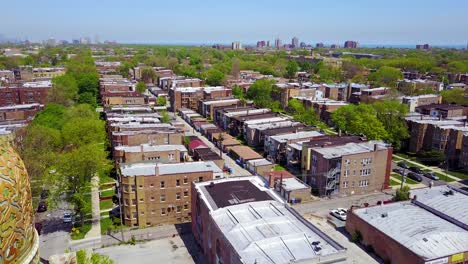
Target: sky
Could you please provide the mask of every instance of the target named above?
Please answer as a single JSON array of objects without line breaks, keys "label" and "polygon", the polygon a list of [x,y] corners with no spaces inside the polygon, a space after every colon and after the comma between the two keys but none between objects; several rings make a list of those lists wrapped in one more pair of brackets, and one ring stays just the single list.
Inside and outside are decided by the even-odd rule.
[{"label": "sky", "polygon": [[321,42],[328,44],[337,43],[342,45],[345,40],[355,40],[362,44],[405,44],[428,43],[434,45],[466,45],[468,38],[468,0],[314,0],[183,0],[40,0],[6,0],[1,2],[0,34],[6,37],[36,41],[50,38],[70,40],[82,37],[90,37],[94,40],[97,36],[100,41],[113,40],[124,43],[147,43],[200,44],[229,43],[236,41],[252,44],[259,40],[273,40],[278,37],[285,43],[289,43],[292,37],[297,36],[300,42],[312,43]]}]

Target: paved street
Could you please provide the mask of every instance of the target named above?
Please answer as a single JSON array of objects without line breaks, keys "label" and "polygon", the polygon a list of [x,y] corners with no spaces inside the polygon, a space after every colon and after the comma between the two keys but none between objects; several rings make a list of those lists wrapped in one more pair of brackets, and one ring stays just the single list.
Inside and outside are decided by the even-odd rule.
[{"label": "paved street", "polygon": [[[421,174],[422,180],[422,182],[421,182],[417,185],[410,186],[413,188],[417,188],[426,187],[430,185],[431,179],[422,175]],[[438,181],[436,181],[432,180],[433,184],[433,186],[446,185],[446,182],[442,180],[444,180],[444,178],[443,178]],[[398,162],[394,161],[392,161],[392,173],[394,168],[400,168],[400,169],[402,168],[397,165]],[[411,166],[415,164],[419,164],[420,165],[419,163],[414,163],[412,164],[405,160],[409,166]],[[410,170],[406,169],[406,173],[410,172]],[[399,182],[402,182],[398,180],[396,180]],[[407,178],[406,175],[405,178]],[[426,167],[429,168],[431,167]]]},{"label": "paved street", "polygon": [[[219,154],[220,150],[210,141],[200,133],[196,131],[184,120],[180,117],[176,115],[177,121],[183,122],[185,126],[185,128],[190,132],[186,132],[186,136],[193,136],[193,135],[197,136],[214,152]],[[231,168],[233,173],[229,176],[231,177],[242,176],[249,176],[252,174],[251,173],[241,167],[231,158],[224,153],[223,154],[222,156],[225,161],[225,164],[230,168]]]}]

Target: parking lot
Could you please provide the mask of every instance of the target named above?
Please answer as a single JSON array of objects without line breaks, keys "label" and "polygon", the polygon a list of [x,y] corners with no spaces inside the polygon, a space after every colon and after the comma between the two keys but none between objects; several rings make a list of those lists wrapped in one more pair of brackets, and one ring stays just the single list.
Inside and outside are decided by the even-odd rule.
[{"label": "parking lot", "polygon": [[[422,174],[418,174],[420,175],[422,180],[420,183],[426,186],[429,186],[432,180],[433,187],[434,186],[444,185],[447,183],[442,180],[444,180],[443,178],[438,180],[433,180],[427,177]],[[398,163],[399,162],[392,161],[392,173],[396,169],[404,170],[405,174],[406,175],[412,171],[409,169],[405,169],[399,166]],[[397,173],[400,174],[401,176],[401,173]],[[410,164],[407,165],[410,166]],[[405,175],[405,179],[406,177]]]}]

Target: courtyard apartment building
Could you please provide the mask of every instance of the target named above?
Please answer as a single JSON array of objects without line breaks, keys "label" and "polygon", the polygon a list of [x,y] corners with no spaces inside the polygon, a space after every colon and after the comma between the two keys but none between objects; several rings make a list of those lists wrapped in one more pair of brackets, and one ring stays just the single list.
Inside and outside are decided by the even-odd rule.
[{"label": "courtyard apartment building", "polygon": [[212,99],[228,97],[232,96],[232,90],[221,86],[217,86],[213,87],[173,87],[169,89],[169,100],[171,104],[171,108],[173,112],[177,112],[180,108],[187,108],[198,112],[199,101],[205,99]]},{"label": "courtyard apartment building", "polygon": [[372,249],[385,263],[403,263],[426,264],[442,263],[453,264],[463,264],[468,262],[468,193],[449,185],[417,189],[411,191],[412,200],[363,208],[352,208],[348,211],[346,225],[346,229],[351,235],[360,233],[361,244]]},{"label": "courtyard apartment building", "polygon": [[218,106],[233,106],[238,105],[240,104],[240,100],[236,98],[224,98],[222,99],[211,99],[203,100],[199,101],[199,104],[198,111],[203,117],[212,119],[213,121],[214,115],[214,108]]},{"label": "courtyard apartment building", "polygon": [[47,100],[47,96],[49,91],[52,86],[51,81],[39,81],[37,82],[27,82],[22,84],[18,86],[0,87],[0,106],[7,106],[23,104],[32,104],[36,103],[41,104],[46,104]]},{"label": "courtyard apartment building", "polygon": [[313,191],[320,196],[346,196],[371,193],[388,189],[391,170],[392,154],[393,148],[381,141],[374,140],[370,141],[354,136],[338,137],[340,136],[330,137],[311,140],[302,144],[303,148],[302,153],[302,180],[311,186]]},{"label": "courtyard apartment building", "polygon": [[222,170],[215,165],[215,163],[209,161],[207,162],[193,162],[174,164],[164,164],[152,162],[144,162],[120,164],[119,169],[119,191],[121,195],[122,211],[123,223],[128,226],[137,226],[142,228],[164,224],[173,224],[191,221],[191,188],[190,184],[193,182],[201,182],[215,179],[223,176]]},{"label": "courtyard apartment building", "polygon": [[241,263],[346,263],[346,249],[318,229],[285,203],[283,199],[271,188],[266,183],[262,178],[254,176],[191,183],[192,195],[191,201],[192,209],[192,231],[196,240],[209,264],[220,263],[228,264]]}]

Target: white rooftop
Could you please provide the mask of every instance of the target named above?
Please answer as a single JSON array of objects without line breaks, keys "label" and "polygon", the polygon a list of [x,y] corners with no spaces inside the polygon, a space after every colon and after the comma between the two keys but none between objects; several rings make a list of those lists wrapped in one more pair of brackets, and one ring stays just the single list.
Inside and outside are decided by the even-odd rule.
[{"label": "white rooftop", "polygon": [[272,136],[271,135],[270,139],[280,142],[278,143],[284,143],[290,140],[305,138],[312,137],[323,136],[324,134],[317,131],[300,131],[296,133],[283,134]]},{"label": "white rooftop", "polygon": [[313,149],[324,156],[324,158],[329,159],[343,156],[348,155],[363,153],[370,152],[374,152],[374,146],[377,144],[379,150],[387,148],[386,144],[382,141],[376,140],[372,140],[372,141],[356,143],[352,142],[344,145],[335,146],[315,147]]},{"label": "white rooftop", "polygon": [[43,81],[31,82],[27,82],[23,83],[22,87],[29,88],[37,88],[48,87],[52,87],[52,83],[49,79],[49,81]]},{"label": "white rooftop", "polygon": [[353,212],[360,218],[418,255],[422,257],[426,260],[430,260],[452,255],[460,252],[464,252],[468,251],[468,232],[461,228],[410,202],[401,202],[378,206],[356,209]]},{"label": "white rooftop", "polygon": [[27,109],[29,108],[43,106],[43,105],[36,103],[32,103],[34,104],[21,104],[6,106],[0,107],[0,111],[16,109]]},{"label": "white rooftop", "polygon": [[274,164],[272,163],[266,159],[263,158],[261,159],[248,160],[247,163],[251,165],[256,167],[257,166],[263,166],[270,165]]},{"label": "white rooftop", "polygon": [[141,144],[143,145],[135,146],[117,146],[116,145],[115,150],[121,151],[138,153],[139,152],[153,152],[166,151],[170,151],[177,150],[181,152],[186,152],[188,151],[184,145],[161,145]]},{"label": "white rooftop", "polygon": [[269,123],[263,124],[250,125],[249,128],[254,129],[260,130],[264,130],[272,128],[279,128],[293,126],[294,126],[301,123],[299,122],[295,122],[289,120],[285,121],[282,121]]},{"label": "white rooftop", "polygon": [[265,123],[270,123],[272,122],[285,121],[289,119],[285,117],[281,117],[279,116],[277,117],[273,117],[263,118],[248,120],[244,122],[244,125],[249,126],[249,125]]},{"label": "white rooftop", "polygon": [[202,103],[205,105],[209,105],[223,103],[237,102],[240,101],[239,99],[235,98],[231,99],[227,99],[219,100],[206,101]]},{"label": "white rooftop", "polygon": [[[242,263],[289,263],[305,261],[313,263],[318,260],[331,263],[339,260],[343,261],[346,257],[344,248],[330,238],[309,222],[304,219],[293,209],[286,205],[282,199],[271,189],[265,187],[265,182],[259,177],[250,177],[232,178],[214,181],[214,184],[232,181],[248,180],[261,192],[267,193],[271,199],[255,200],[251,202],[237,203],[219,208],[213,207],[214,201],[207,189],[212,181],[208,182],[196,183],[200,197],[210,209],[210,216],[232,246],[241,259]],[[318,243],[320,250],[311,244]]]},{"label": "white rooftop", "polygon": [[287,191],[291,191],[304,189],[308,189],[310,187],[308,186],[297,179],[295,178],[283,178],[282,181],[282,188]]},{"label": "white rooftop", "polygon": [[263,108],[259,109],[253,109],[237,111],[236,110],[230,111],[224,114],[226,117],[241,116],[239,115],[254,114],[267,113],[271,112],[271,109],[267,108]]},{"label": "white rooftop", "polygon": [[122,175],[126,177],[137,176],[155,176],[157,168],[158,172],[158,176],[163,175],[178,174],[198,172],[204,172],[211,171],[214,173],[222,173],[222,170],[212,161],[199,161],[197,162],[178,163],[170,164],[165,164],[149,162],[128,163],[120,165],[120,171]]}]

